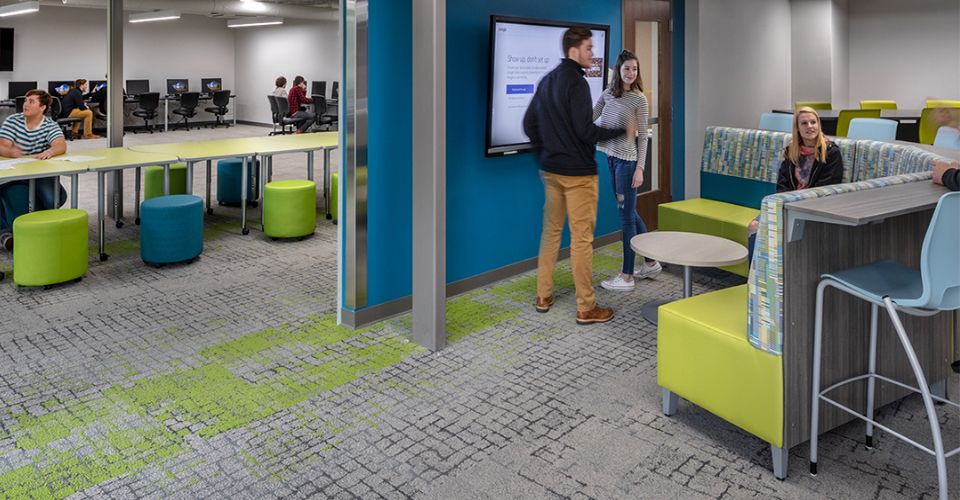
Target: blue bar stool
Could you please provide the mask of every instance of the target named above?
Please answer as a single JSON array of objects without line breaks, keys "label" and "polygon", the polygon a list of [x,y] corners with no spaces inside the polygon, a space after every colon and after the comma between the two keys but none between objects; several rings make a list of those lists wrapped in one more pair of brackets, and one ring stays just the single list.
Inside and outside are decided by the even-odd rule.
[{"label": "blue bar stool", "polygon": [[[882,261],[822,276],[817,291],[816,301],[810,446],[810,474],[817,474],[817,447],[820,400],[825,401],[867,422],[866,431],[866,445],[872,447],[873,426],[877,427],[936,457],[940,500],[947,500],[947,479],[946,458],[960,452],[960,448],[945,452],[934,400],[960,408],[958,404],[932,395],[915,352],[898,315],[898,311],[917,316],[931,316],[940,312],[960,309],[960,259],[957,252],[960,245],[960,191],[941,196],[922,244],[920,270],[915,270],[894,262]],[[832,287],[872,303],[871,316],[868,373],[843,380],[821,391],[820,383],[823,297],[826,287]],[[924,446],[880,424],[873,419],[875,379],[921,393],[933,440],[933,449]],[[913,387],[880,375],[876,373],[877,327],[878,309],[881,305],[886,309],[918,383],[918,387]],[[849,383],[867,379],[867,414],[863,415],[827,397],[827,393]]]}]

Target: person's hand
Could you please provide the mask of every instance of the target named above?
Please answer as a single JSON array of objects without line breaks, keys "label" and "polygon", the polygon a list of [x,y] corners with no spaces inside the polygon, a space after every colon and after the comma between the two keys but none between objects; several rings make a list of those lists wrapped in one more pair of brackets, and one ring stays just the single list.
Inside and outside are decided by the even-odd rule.
[{"label": "person's hand", "polygon": [[631,187],[635,189],[641,187],[644,181],[644,174],[643,169],[637,168],[634,175],[632,180]]},{"label": "person's hand", "polygon": [[46,150],[37,155],[36,158],[38,160],[45,160],[50,159],[53,155],[52,151]]},{"label": "person's hand", "polygon": [[951,168],[960,168],[960,163],[944,160],[933,160],[933,167],[932,176],[934,184],[943,184],[942,178],[944,173]]}]

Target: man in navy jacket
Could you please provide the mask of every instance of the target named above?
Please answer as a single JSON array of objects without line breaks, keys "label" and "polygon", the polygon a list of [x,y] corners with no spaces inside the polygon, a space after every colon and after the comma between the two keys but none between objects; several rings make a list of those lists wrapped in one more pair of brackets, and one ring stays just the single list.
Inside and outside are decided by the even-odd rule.
[{"label": "man in navy jacket", "polygon": [[[523,119],[524,132],[530,139],[541,165],[541,175],[545,190],[544,216],[538,262],[536,311],[547,312],[553,304],[553,271],[558,257],[564,220],[568,216],[571,238],[571,266],[576,290],[577,308],[576,320],[580,324],[603,323],[613,318],[613,309],[597,306],[592,281],[592,247],[598,200],[598,179],[595,158],[595,146],[598,141],[625,134],[624,129],[604,129],[594,124],[592,118],[592,102],[589,86],[584,77],[584,69],[593,67],[592,32],[586,27],[572,27],[564,33],[562,47],[566,58],[541,80]],[[636,124],[630,124],[625,133],[636,136]]]}]

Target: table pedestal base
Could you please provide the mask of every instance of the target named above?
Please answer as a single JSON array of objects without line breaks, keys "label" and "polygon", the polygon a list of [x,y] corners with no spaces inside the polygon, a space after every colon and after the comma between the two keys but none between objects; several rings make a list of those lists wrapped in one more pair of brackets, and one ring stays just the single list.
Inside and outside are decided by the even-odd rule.
[{"label": "table pedestal base", "polygon": [[654,325],[658,325],[658,310],[659,306],[672,302],[672,300],[653,300],[642,305],[642,316],[648,321]]}]

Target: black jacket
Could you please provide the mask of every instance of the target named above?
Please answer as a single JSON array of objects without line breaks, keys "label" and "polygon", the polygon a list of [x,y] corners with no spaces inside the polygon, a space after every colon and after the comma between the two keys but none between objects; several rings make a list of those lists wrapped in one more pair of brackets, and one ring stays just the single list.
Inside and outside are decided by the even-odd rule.
[{"label": "black jacket", "polygon": [[960,191],[960,169],[956,168],[952,168],[947,170],[943,173],[942,180],[943,185],[949,189],[953,191]]},{"label": "black jacket", "polygon": [[87,108],[83,100],[83,96],[80,90],[76,88],[71,88],[66,95],[62,98],[61,117],[68,117],[73,109],[85,110]]},{"label": "black jacket", "polygon": [[623,134],[624,129],[605,129],[594,124],[592,118],[592,104],[589,86],[584,77],[584,71],[576,62],[565,58],[541,80],[523,119],[524,132],[529,138],[540,161],[542,170],[562,175],[575,176],[596,175],[595,146],[598,141],[613,138]]},{"label": "black jacket", "polygon": [[[838,184],[842,183],[843,173],[843,160],[838,146],[831,141],[827,141],[826,163],[815,159],[807,188]],[[796,190],[797,186],[794,174],[794,166],[785,152],[785,158],[782,162],[778,173],[776,189],[777,193]]]}]

